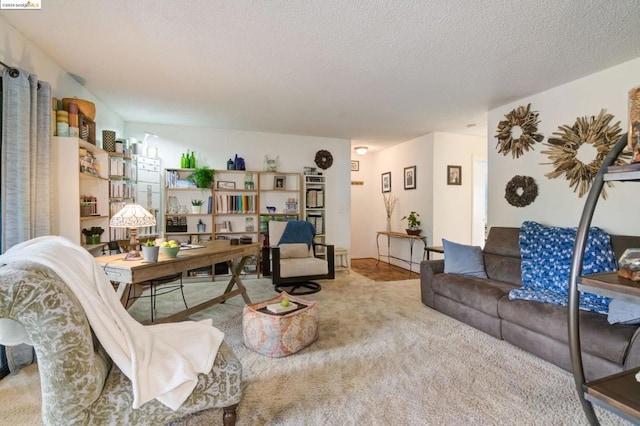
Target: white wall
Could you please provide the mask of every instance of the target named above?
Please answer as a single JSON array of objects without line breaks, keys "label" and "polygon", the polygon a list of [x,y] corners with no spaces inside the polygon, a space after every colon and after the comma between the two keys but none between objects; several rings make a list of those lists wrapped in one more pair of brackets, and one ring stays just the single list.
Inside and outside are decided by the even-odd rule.
[{"label": "white wall", "polygon": [[[52,96],[60,99],[66,97],[76,97],[94,102],[96,106],[96,138],[101,141],[101,135],[102,129],[115,130],[120,138],[124,125],[123,119],[105,105],[55,62],[54,58],[47,56],[30,41],[24,37],[12,26],[0,16],[0,56],[0,61],[10,66],[22,69],[30,73],[37,75],[39,80],[51,83]],[[4,68],[0,66],[0,71]]]},{"label": "white wall", "polygon": [[[628,62],[490,111],[488,116],[489,142],[489,226],[520,226],[524,220],[533,220],[550,225],[574,227],[578,225],[586,197],[579,198],[564,178],[549,179],[543,175],[553,170],[547,155],[540,154],[546,147],[539,143],[535,145],[535,150],[527,152],[517,159],[499,154],[495,148],[496,141],[494,137],[498,122],[504,119],[504,115],[516,107],[531,103],[532,109],[539,112],[539,130],[545,137],[543,143],[562,125],[572,126],[577,117],[598,115],[603,108],[615,117],[611,124],[620,121],[621,133],[628,132],[628,90],[640,84],[640,58]],[[635,222],[629,212],[639,210],[638,186],[630,183],[624,184],[616,183],[614,188],[607,188],[608,200],[599,200],[592,223],[612,233],[638,235],[640,231],[640,222]],[[511,206],[504,198],[504,186],[515,175],[532,176],[537,182],[539,195],[535,201],[527,207],[519,208]]]},{"label": "white wall", "polygon": [[[441,237],[464,243],[471,243],[472,203],[473,187],[471,170],[474,157],[486,158],[486,139],[481,137],[436,132],[424,135],[379,152],[362,156],[352,153],[352,160],[360,160],[360,171],[351,173],[352,180],[364,180],[364,186],[352,186],[352,258],[377,257],[376,231],[383,231],[386,227],[386,215],[381,188],[381,174],[391,171],[392,194],[400,199],[392,216],[392,231],[404,232],[407,222],[400,219],[414,210],[420,214],[422,235],[427,237],[428,245],[441,245]],[[446,184],[447,165],[462,165],[462,185],[456,186]],[[409,260],[409,244],[403,240],[391,240],[392,255]],[[404,168],[416,165],[416,190],[404,190]],[[413,262],[421,261],[423,253],[423,243],[414,243]],[[386,253],[387,238],[380,236],[381,252]],[[390,263],[407,268],[406,263],[392,259]],[[418,265],[413,265],[412,269],[418,272]]]},{"label": "white wall", "polygon": [[[438,132],[435,137],[434,154],[433,186],[434,200],[432,245],[442,245],[442,238],[464,244],[472,244],[473,199],[473,160],[487,157],[487,143],[484,137],[462,135]],[[447,185],[447,165],[458,165],[462,167],[461,180],[462,185]]]},{"label": "white wall", "polygon": [[237,154],[245,159],[246,170],[263,170],[265,154],[271,157],[279,157],[280,170],[290,172],[303,172],[303,166],[316,167],[314,160],[316,152],[321,149],[331,151],[333,158],[333,165],[322,173],[326,176],[327,192],[325,199],[327,210],[327,242],[341,247],[350,248],[351,243],[350,216],[350,187],[349,183],[350,165],[350,140],[340,139],[219,129],[203,127],[194,127],[137,123],[126,123],[126,135],[143,140],[145,132],[157,134],[158,138],[148,139],[150,147],[158,148],[158,155],[162,161],[162,167],[180,167],[180,155],[188,149],[195,151],[198,165],[203,164],[215,169],[226,169],[226,162]]}]

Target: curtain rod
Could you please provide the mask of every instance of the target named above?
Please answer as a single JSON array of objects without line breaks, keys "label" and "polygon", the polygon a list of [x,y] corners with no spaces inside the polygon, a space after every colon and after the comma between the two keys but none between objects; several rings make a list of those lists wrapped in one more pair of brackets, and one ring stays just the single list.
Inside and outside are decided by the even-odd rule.
[{"label": "curtain rod", "polygon": [[11,77],[15,77],[14,78],[19,76],[19,70],[4,63],[5,62],[0,61],[0,65],[4,66],[5,68],[9,69],[10,72],[9,73]]}]

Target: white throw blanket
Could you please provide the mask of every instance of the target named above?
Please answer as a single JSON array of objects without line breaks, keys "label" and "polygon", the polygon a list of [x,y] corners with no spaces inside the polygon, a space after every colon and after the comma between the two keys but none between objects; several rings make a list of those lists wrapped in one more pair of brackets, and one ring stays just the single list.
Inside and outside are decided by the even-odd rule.
[{"label": "white throw blanket", "polygon": [[[107,276],[89,252],[65,238],[49,236],[36,238],[16,245],[0,257],[0,264],[9,264],[19,261],[32,261],[48,267],[55,271],[74,293],[81,303],[90,324],[98,339],[114,362],[132,382],[134,399],[133,408],[138,408],[153,398],[176,411],[196,387],[198,373],[209,374],[224,334],[213,326],[211,320],[184,322],[143,326],[131,317],[122,305]],[[16,330],[12,326],[11,335],[16,336]],[[0,327],[7,325],[0,322]]]}]

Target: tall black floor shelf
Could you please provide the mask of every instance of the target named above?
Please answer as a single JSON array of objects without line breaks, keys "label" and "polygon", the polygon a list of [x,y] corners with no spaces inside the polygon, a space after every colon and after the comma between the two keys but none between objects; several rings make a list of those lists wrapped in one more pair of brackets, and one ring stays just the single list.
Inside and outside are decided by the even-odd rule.
[{"label": "tall black floor shelf", "polygon": [[640,171],[628,172],[606,173],[609,166],[613,165],[627,144],[627,134],[621,136],[607,156],[595,178],[586,201],[577,231],[572,260],[569,293],[569,338],[572,367],[576,387],[585,415],[591,425],[600,425],[592,403],[615,413],[635,424],[640,424],[640,383],[634,378],[640,367],[586,383],[583,367],[579,327],[579,292],[589,292],[607,296],[620,295],[627,300],[634,300],[640,303],[640,286],[632,281],[618,276],[616,272],[581,277],[581,270],[588,233],[596,206],[605,181],[640,181]]}]

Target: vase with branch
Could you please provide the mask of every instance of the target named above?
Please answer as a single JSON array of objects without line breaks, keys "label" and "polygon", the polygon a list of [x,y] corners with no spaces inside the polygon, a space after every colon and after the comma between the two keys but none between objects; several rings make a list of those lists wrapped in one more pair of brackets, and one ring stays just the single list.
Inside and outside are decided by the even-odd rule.
[{"label": "vase with branch", "polygon": [[386,212],[386,218],[387,222],[386,231],[389,232],[391,231],[391,217],[397,203],[399,199],[395,196],[390,194],[384,193],[383,195]]}]

